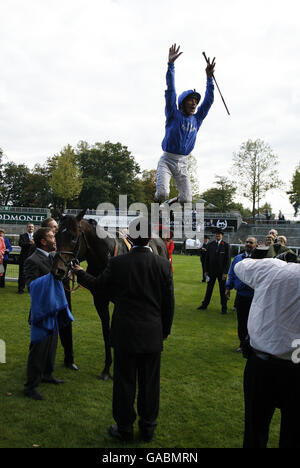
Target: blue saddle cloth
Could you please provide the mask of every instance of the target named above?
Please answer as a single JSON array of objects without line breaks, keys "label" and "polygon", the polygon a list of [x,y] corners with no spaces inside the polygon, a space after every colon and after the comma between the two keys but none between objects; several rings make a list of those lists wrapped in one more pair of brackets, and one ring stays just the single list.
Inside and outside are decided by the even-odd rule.
[{"label": "blue saddle cloth", "polygon": [[75,320],[69,308],[64,289],[61,281],[55,279],[51,273],[48,274],[38,278],[30,283],[31,307],[31,343],[37,343],[43,341],[48,335],[58,333],[59,328]]}]

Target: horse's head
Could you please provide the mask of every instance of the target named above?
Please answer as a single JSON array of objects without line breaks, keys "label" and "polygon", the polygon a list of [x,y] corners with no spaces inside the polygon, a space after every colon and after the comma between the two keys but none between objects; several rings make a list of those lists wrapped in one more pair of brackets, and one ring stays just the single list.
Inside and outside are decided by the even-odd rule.
[{"label": "horse's head", "polygon": [[74,264],[79,262],[78,261],[76,257],[75,258],[72,252],[64,251],[60,252],[56,252],[53,259],[53,263],[52,265],[51,272],[55,279],[62,281],[67,280],[65,279],[69,278],[69,274],[73,269]]},{"label": "horse's head", "polygon": [[72,268],[74,262],[78,262],[78,259],[84,259],[84,251],[86,247],[85,242],[82,242],[83,232],[80,223],[86,210],[85,210],[76,216],[70,215],[62,216],[59,221],[59,225],[58,230],[55,236],[56,238],[56,243],[57,251],[55,255],[51,272],[56,279],[62,280],[67,278],[69,272]]},{"label": "horse's head", "polygon": [[57,251],[74,251],[77,246],[80,233],[79,224],[75,216],[70,215],[66,215],[60,219],[59,224],[58,230],[56,234],[56,241]]}]

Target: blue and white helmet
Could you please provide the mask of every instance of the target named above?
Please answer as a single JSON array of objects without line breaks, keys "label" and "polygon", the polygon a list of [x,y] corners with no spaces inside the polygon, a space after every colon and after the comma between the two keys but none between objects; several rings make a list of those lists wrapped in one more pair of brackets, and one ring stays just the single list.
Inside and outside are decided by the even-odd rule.
[{"label": "blue and white helmet", "polygon": [[189,90],[182,92],[178,98],[178,107],[180,108],[183,102],[188,96],[192,95],[197,99],[198,103],[198,105],[201,99],[201,95],[194,89],[195,90]]}]

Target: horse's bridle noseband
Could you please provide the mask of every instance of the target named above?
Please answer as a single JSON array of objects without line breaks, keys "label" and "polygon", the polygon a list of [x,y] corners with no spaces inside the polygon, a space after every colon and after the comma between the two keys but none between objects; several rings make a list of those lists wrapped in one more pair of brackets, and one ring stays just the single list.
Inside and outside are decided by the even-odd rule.
[{"label": "horse's bridle noseband", "polygon": [[[85,242],[87,250],[89,249],[89,246],[85,235],[79,224],[79,227],[80,231],[75,244],[73,251],[57,251],[55,257],[61,260],[61,262],[65,265],[66,269],[66,271],[61,281],[63,281],[67,279],[70,271],[72,271],[74,267],[74,264],[79,264],[78,256],[80,249],[81,243],[81,239],[82,237]],[[61,256],[63,255],[67,255],[72,258],[68,260],[66,260]],[[68,229],[64,228],[61,232],[65,232]],[[73,284],[74,282],[74,277],[73,279]]]}]

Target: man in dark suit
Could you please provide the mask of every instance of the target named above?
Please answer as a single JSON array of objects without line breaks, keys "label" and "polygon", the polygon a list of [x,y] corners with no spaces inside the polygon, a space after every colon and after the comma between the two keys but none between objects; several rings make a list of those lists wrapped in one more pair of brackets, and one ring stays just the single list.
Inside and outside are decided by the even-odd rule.
[{"label": "man in dark suit", "polygon": [[90,290],[95,295],[103,295],[109,300],[114,301],[114,310],[111,327],[111,344],[114,349],[113,416],[117,424],[110,426],[109,433],[112,437],[124,441],[129,441],[133,439],[133,424],[136,418],[134,403],[136,391],[136,380],[138,384],[137,410],[139,415],[139,427],[142,438],[146,441],[152,440],[158,417],[160,382],[160,361],[163,342],[170,333],[174,311],[174,295],[173,280],[170,262],[158,255],[154,255],[148,244],[150,239],[150,231],[147,224],[146,232],[137,237],[133,228],[138,226],[137,221],[130,224],[129,233],[134,245],[129,253],[111,258],[105,271],[96,278],[86,273],[79,266],[75,267],[79,283]]},{"label": "man in dark suit", "polygon": [[206,257],[207,249],[209,243],[210,237],[206,235],[204,237],[204,241],[200,249],[200,259],[202,266],[202,282],[204,282],[206,281],[205,274],[205,261]]},{"label": "man in dark suit", "polygon": [[241,282],[234,272],[234,268],[237,263],[251,256],[254,250],[257,249],[257,242],[256,237],[250,236],[246,238],[245,246],[245,250],[234,258],[229,269],[228,280],[225,286],[225,294],[228,299],[230,298],[230,290],[234,288],[236,291],[235,306],[237,314],[238,330],[238,336],[240,341],[240,345],[237,351],[242,352],[244,346],[248,336],[248,332],[247,325],[249,313],[254,293],[253,289]]},{"label": "man in dark suit", "polygon": [[24,264],[26,260],[30,253],[30,249],[34,243],[33,236],[34,230],[34,226],[32,223],[28,223],[27,228],[27,232],[20,235],[19,238],[19,245],[21,249],[19,256],[19,266],[18,289],[17,293],[21,294],[24,293],[25,284],[24,271]]},{"label": "man in dark suit", "polygon": [[221,313],[226,315],[227,311],[227,299],[225,295],[225,290],[226,278],[230,265],[230,247],[228,243],[223,240],[223,231],[217,230],[215,234],[215,240],[208,244],[205,265],[205,275],[208,282],[205,297],[202,303],[197,310],[206,309],[210,302],[214,286],[216,280],[218,280],[220,293],[221,305],[222,308]]},{"label": "man in dark suit", "polygon": [[[24,387],[24,392],[26,396],[36,400],[41,400],[45,398],[36,390],[41,381],[57,384],[65,381],[56,379],[53,375],[57,344],[57,334],[50,334],[47,338],[40,342],[36,343],[31,342],[27,365],[27,380]],[[34,239],[36,248],[32,255],[25,260],[24,273],[27,285],[30,290],[30,284],[36,279],[48,274],[51,270],[52,262],[50,253],[56,250],[55,236],[51,228],[40,228],[35,232]]]}]

